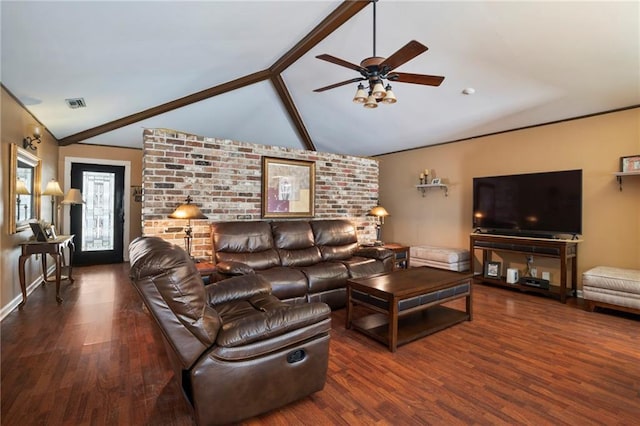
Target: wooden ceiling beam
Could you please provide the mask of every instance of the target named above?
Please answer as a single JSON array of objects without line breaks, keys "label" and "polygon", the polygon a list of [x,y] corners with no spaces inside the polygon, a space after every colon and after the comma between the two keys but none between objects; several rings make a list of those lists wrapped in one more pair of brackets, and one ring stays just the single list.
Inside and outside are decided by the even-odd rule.
[{"label": "wooden ceiling beam", "polygon": [[268,70],[262,70],[202,91],[191,94],[186,96],[128,116],[112,121],[90,129],[68,136],[59,140],[59,145],[63,146],[72,144],[138,122],[155,116],[164,113],[234,90],[262,81],[269,79],[271,74]]},{"label": "wooden ceiling beam", "polygon": [[371,0],[359,1],[354,1],[346,0],[329,15],[291,49],[276,61],[269,69],[272,75],[270,79],[299,135],[304,146],[307,150],[314,151],[316,150],[315,146],[298,111],[282,78],[281,73],[330,34],[354,16],[368,4]]},{"label": "wooden ceiling beam", "polygon": [[302,141],[304,146],[307,150],[314,151],[316,150],[315,146],[290,95],[290,94],[280,74],[276,74],[272,76],[271,81],[282,102]]},{"label": "wooden ceiling beam", "polygon": [[319,43],[321,41],[354,16],[370,3],[371,0],[356,1],[350,0],[345,0],[329,15],[291,49],[275,62],[269,69],[274,74],[279,74],[282,72]]}]

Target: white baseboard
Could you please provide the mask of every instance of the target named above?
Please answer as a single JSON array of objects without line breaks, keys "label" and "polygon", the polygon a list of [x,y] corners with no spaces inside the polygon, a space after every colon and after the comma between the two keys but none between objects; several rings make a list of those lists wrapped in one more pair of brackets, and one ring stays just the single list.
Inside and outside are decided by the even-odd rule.
[{"label": "white baseboard", "polygon": [[[0,321],[4,320],[6,316],[10,314],[22,301],[22,293],[20,293],[5,306],[0,309]],[[44,277],[40,274],[34,281],[27,285],[26,291],[28,296],[37,288],[42,284]],[[55,266],[49,267],[48,274],[55,272]]]}]

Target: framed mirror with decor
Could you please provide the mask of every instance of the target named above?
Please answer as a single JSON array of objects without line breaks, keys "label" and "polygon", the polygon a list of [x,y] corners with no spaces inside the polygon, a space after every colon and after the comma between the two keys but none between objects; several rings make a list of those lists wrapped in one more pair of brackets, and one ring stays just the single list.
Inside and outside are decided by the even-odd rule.
[{"label": "framed mirror with decor", "polygon": [[21,148],[14,144],[10,144],[9,190],[10,200],[8,208],[9,216],[8,220],[9,228],[9,233],[13,234],[29,228],[29,221],[34,220],[39,220],[40,216],[41,161],[38,157]]}]

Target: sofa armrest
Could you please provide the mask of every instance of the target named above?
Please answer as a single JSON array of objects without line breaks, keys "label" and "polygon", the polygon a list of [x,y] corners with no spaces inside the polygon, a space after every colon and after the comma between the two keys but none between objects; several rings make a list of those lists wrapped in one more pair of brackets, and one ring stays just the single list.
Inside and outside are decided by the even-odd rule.
[{"label": "sofa armrest", "polygon": [[300,304],[287,304],[278,300],[273,296],[259,297],[249,300],[256,310],[256,314],[236,318],[231,322],[225,323],[217,337],[216,343],[220,346],[226,348],[231,348],[271,339],[321,322],[330,318],[331,310],[327,304],[321,302]]},{"label": "sofa armrest", "polygon": [[383,261],[384,260],[394,256],[394,252],[392,250],[386,249],[383,247],[360,247],[354,254],[354,255]]},{"label": "sofa armrest", "polygon": [[237,300],[245,300],[260,295],[267,295],[271,293],[271,286],[264,278],[254,274],[244,275],[228,278],[206,286],[205,288],[208,304],[213,307],[217,305]]},{"label": "sofa armrest", "polygon": [[222,275],[227,277],[243,275],[254,274],[255,272],[251,267],[246,264],[241,262],[231,261],[221,261],[216,263],[216,272]]}]

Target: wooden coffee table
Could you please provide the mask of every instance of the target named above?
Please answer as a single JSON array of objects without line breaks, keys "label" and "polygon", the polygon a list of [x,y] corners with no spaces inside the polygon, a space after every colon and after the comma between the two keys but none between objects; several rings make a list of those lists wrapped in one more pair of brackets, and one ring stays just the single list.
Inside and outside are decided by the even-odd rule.
[{"label": "wooden coffee table", "polygon": [[[347,281],[347,306],[346,329],[353,328],[387,345],[391,352],[395,352],[398,346],[415,340],[461,322],[472,320],[472,273],[462,273],[427,267],[418,267],[361,279],[351,279]],[[466,310],[462,311],[440,305],[462,297],[466,298]],[[352,318],[355,304],[375,313],[356,319]]]}]

